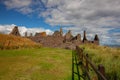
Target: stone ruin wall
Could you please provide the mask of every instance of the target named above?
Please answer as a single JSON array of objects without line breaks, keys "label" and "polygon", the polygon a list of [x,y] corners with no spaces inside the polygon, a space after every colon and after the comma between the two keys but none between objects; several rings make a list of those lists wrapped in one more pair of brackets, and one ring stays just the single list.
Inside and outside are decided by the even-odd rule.
[{"label": "stone ruin wall", "polygon": [[17,26],[16,25],[10,33],[10,35],[21,36],[20,34]]},{"label": "stone ruin wall", "polygon": [[[76,36],[73,36],[70,30],[63,36],[63,32],[61,27],[60,30],[61,31],[56,31],[51,35],[46,35],[46,32],[44,32],[36,33],[35,36],[32,36],[32,33],[31,36],[28,37],[27,34],[27,32],[25,32],[25,37],[29,38],[30,39],[35,42],[40,43],[44,46],[47,47],[56,47],[70,49],[75,49],[76,46],[81,44],[92,43],[98,45],[99,45],[99,40],[98,35],[95,35],[95,37],[93,41],[89,41],[86,36],[86,32],[84,30],[83,39],[82,41],[81,38],[81,34],[77,34]],[[10,34],[17,36],[19,35],[20,37],[20,34],[18,28],[19,27],[15,27]]]}]

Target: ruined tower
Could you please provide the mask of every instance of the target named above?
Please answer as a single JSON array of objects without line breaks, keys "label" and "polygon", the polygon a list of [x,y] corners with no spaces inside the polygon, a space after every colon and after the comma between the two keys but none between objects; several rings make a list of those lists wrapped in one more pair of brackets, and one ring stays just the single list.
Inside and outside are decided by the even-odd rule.
[{"label": "ruined tower", "polygon": [[76,36],[77,40],[81,41],[81,35],[80,34],[76,34],[78,35]]},{"label": "ruined tower", "polygon": [[60,37],[61,35],[62,34],[58,31],[55,31],[53,34],[54,37]]},{"label": "ruined tower", "polygon": [[15,26],[10,34],[10,35],[21,36],[20,34],[17,26]]},{"label": "ruined tower", "polygon": [[73,37],[71,33],[71,30],[70,30],[65,34],[64,41],[65,42],[70,42]]},{"label": "ruined tower", "polygon": [[55,36],[58,37],[62,37],[63,35],[63,31],[61,27],[59,31],[55,31],[53,34],[54,38]]},{"label": "ruined tower", "polygon": [[86,33],[86,31],[84,31],[83,39],[83,43],[86,42],[87,42]]},{"label": "ruined tower", "polygon": [[60,31],[60,35],[62,36],[63,35],[63,31],[61,26]]},{"label": "ruined tower", "polygon": [[99,39],[97,33],[94,38],[94,42],[95,44],[99,45]]},{"label": "ruined tower", "polygon": [[32,35],[34,34],[30,33],[30,37],[34,36]]},{"label": "ruined tower", "polygon": [[27,32],[25,32],[25,37],[27,37]]}]

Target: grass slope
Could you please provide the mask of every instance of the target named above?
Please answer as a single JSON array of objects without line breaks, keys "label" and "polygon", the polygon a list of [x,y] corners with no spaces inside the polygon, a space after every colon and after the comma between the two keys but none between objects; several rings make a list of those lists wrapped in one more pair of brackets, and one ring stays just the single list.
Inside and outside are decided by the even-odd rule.
[{"label": "grass slope", "polygon": [[0,34],[0,49],[15,49],[22,48],[35,47],[39,47],[37,46],[39,45],[34,42],[26,38],[24,38],[16,36],[10,35]]},{"label": "grass slope", "polygon": [[41,48],[39,49],[27,49],[9,50],[1,50],[0,53],[0,80],[71,80],[71,68],[72,70],[71,65],[72,65],[71,60],[71,50],[60,49],[52,48]]},{"label": "grass slope", "polygon": [[117,79],[118,80],[120,80],[120,48],[114,48],[99,46],[91,44],[87,44],[85,45],[84,45],[79,46],[85,49],[84,52],[89,54],[89,56],[96,65],[101,64],[105,66],[107,76],[109,80],[115,80],[115,76]]}]

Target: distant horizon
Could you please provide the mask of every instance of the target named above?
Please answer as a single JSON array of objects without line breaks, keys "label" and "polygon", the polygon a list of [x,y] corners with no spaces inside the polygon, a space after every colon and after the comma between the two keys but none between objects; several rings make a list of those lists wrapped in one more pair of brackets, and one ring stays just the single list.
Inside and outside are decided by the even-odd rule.
[{"label": "distant horizon", "polygon": [[98,34],[100,40],[100,44],[103,45],[120,45],[120,4],[119,6],[120,0],[113,1],[111,0],[99,0],[101,1],[94,0],[63,0],[32,0],[0,0],[0,32],[3,33],[8,34],[12,30],[14,26],[18,26],[20,30],[21,35],[25,35],[23,34],[27,31],[29,33],[41,32],[45,31],[48,34],[52,34],[54,31],[59,30],[60,27],[62,27],[64,33],[65,33],[69,30],[72,30],[72,34],[75,35],[79,33],[82,35],[84,30],[86,30],[87,36],[88,39],[91,40],[93,39],[95,34]]},{"label": "distant horizon", "polygon": [[117,45],[111,44],[107,45],[109,44],[104,44],[101,46],[106,46],[114,48],[120,48],[120,44],[115,44]]}]

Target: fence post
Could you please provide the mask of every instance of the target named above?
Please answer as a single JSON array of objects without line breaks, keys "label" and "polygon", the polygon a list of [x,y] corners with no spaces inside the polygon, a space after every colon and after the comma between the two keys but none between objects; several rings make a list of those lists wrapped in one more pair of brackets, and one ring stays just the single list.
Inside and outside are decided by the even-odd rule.
[{"label": "fence post", "polygon": [[74,80],[74,52],[72,50],[72,80]]},{"label": "fence post", "polygon": [[[89,71],[88,62],[86,59],[86,67],[87,71]],[[87,59],[88,58],[88,54],[86,54]]]},{"label": "fence post", "polygon": [[[105,67],[103,65],[99,64],[98,66],[98,70],[104,77],[105,75]],[[103,80],[99,75],[98,76],[98,80]]]},{"label": "fence post", "polygon": [[83,50],[82,48],[80,52],[81,60],[82,61],[83,61],[83,57],[84,59],[83,54]]}]

